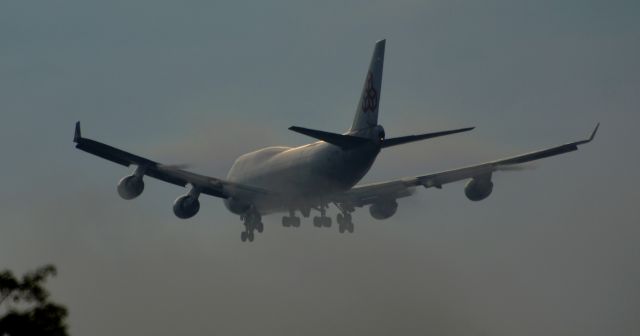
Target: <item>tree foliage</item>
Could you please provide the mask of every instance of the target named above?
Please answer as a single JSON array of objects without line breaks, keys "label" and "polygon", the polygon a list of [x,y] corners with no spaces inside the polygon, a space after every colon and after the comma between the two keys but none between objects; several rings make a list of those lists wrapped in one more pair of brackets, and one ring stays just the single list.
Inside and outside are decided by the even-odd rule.
[{"label": "tree foliage", "polygon": [[64,336],[68,335],[65,320],[68,314],[66,308],[49,300],[50,294],[43,284],[48,277],[57,275],[54,265],[45,265],[32,272],[28,272],[19,279],[15,277],[11,271],[7,270],[0,272],[0,308],[4,308],[5,314],[0,317],[0,335],[18,336],[27,335],[32,336],[47,335]]}]

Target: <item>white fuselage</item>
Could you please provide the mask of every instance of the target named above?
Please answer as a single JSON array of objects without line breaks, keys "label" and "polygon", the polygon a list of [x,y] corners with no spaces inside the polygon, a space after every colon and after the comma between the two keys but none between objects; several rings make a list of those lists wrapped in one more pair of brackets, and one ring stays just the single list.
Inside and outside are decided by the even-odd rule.
[{"label": "white fuselage", "polygon": [[[296,147],[269,147],[242,155],[234,163],[227,176],[228,181],[261,188],[271,191],[278,197],[261,197],[250,201],[262,214],[308,207],[324,197],[333,193],[350,189],[368,172],[380,150],[378,146],[373,143],[348,150],[344,150],[339,147],[322,141]],[[243,205],[247,205],[245,199],[241,205],[233,203],[238,200],[228,199],[224,203],[231,212],[241,213],[245,210]]]}]

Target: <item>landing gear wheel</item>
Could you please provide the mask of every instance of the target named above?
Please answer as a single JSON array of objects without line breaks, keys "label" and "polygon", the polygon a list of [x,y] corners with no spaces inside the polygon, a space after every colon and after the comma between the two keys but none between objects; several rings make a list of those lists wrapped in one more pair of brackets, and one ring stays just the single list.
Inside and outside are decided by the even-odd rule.
[{"label": "landing gear wheel", "polygon": [[339,231],[340,233],[349,232],[353,232],[354,228],[354,227],[351,214],[347,212],[343,213],[339,213],[336,217],[336,219],[339,225]]},{"label": "landing gear wheel", "polygon": [[330,217],[324,216],[316,216],[315,218],[314,216],[313,222],[314,226],[319,227],[330,227],[332,222]]},{"label": "landing gear wheel", "polygon": [[346,228],[349,233],[353,233],[354,231],[354,224],[351,222],[346,225]]},{"label": "landing gear wheel", "polygon": [[301,222],[300,217],[294,216],[283,216],[282,219],[282,223],[284,227],[299,227]]},{"label": "landing gear wheel", "polygon": [[261,215],[252,205],[248,211],[241,215],[240,217],[243,223],[245,229],[241,234],[241,239],[243,242],[248,241],[254,241],[254,231],[263,232],[264,227],[261,219]]}]

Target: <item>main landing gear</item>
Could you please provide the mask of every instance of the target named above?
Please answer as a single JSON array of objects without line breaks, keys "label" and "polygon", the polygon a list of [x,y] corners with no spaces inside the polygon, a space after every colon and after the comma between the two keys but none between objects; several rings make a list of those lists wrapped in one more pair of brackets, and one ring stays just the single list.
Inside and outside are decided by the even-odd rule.
[{"label": "main landing gear", "polygon": [[295,216],[295,210],[291,209],[289,211],[289,216],[283,216],[282,219],[282,225],[285,227],[296,227],[294,228],[300,227],[301,220],[299,216]]},{"label": "main landing gear", "polygon": [[341,234],[346,232],[353,233],[354,231],[354,224],[352,221],[351,211],[352,213],[355,209],[351,206],[348,206],[344,204],[335,203],[336,207],[341,211],[336,217],[338,225],[338,229]]},{"label": "main landing gear", "polygon": [[245,230],[241,232],[241,241],[244,242],[248,241],[251,242],[254,240],[254,232],[262,233],[264,229],[264,226],[261,220],[261,216],[259,212],[258,212],[252,207],[248,212],[241,216],[241,220],[244,222]]},{"label": "main landing gear", "polygon": [[[355,209],[354,207],[346,204],[334,203],[340,212],[336,217],[339,232],[343,233],[347,232],[352,233],[354,232],[354,226],[351,214]],[[321,203],[319,207],[313,207],[320,212],[320,216],[315,216],[313,219],[313,226],[320,228],[324,227],[327,228],[332,226],[332,218],[326,215],[326,210],[328,207],[328,203]],[[282,225],[285,227],[300,227],[300,217],[295,215],[296,209],[289,209],[289,216],[282,216]],[[299,210],[304,217],[309,217],[309,208]]]},{"label": "main landing gear", "polygon": [[354,230],[354,224],[352,221],[352,217],[350,213],[348,212],[343,213],[339,213],[337,216],[338,228],[340,233],[348,232],[353,234]]},{"label": "main landing gear", "polygon": [[329,207],[325,204],[321,204],[318,210],[320,211],[320,216],[315,216],[313,219],[313,223],[315,227],[331,227],[332,222],[330,217],[326,217],[326,208]]}]

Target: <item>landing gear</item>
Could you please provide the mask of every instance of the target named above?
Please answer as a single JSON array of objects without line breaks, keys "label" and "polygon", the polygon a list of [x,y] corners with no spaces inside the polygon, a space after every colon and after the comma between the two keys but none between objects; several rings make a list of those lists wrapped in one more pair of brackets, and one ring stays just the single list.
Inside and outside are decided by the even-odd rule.
[{"label": "landing gear", "polygon": [[289,212],[289,216],[283,216],[282,219],[282,225],[285,227],[299,227],[301,222],[300,217],[295,216],[295,212],[294,210],[290,210]]},{"label": "landing gear", "polygon": [[314,226],[319,227],[331,227],[332,221],[330,217],[324,216],[317,216],[313,218],[313,222]]},{"label": "landing gear", "polygon": [[341,213],[339,213],[336,217],[339,232],[342,233],[346,232],[353,233],[354,231],[354,225],[352,219],[351,212],[354,210],[340,204],[335,205],[340,209]]},{"label": "landing gear", "polygon": [[244,222],[245,230],[241,234],[241,241],[244,242],[248,241],[251,242],[254,240],[254,231],[258,231],[258,233],[262,233],[264,229],[264,226],[261,220],[261,216],[259,212],[253,208],[252,206],[248,212],[241,216],[241,218]]},{"label": "landing gear", "polygon": [[301,222],[301,221],[300,217],[294,216],[283,216],[282,219],[282,225],[285,227],[299,227]]},{"label": "landing gear", "polygon": [[330,227],[332,223],[331,218],[326,216],[326,211],[327,205],[322,203],[319,208],[318,210],[320,211],[320,216],[315,216],[313,219],[313,223],[315,227]]},{"label": "landing gear", "polygon": [[[240,217],[243,222],[244,228],[240,236],[242,242],[252,242],[255,238],[255,232],[261,233],[265,230],[261,219],[261,215],[253,205],[244,213]],[[343,233],[347,232],[354,233],[354,226],[351,214],[355,210],[354,206],[348,204],[333,202],[340,211],[336,217],[339,232]],[[298,210],[302,216],[309,217],[311,208],[291,208],[287,216],[282,216],[282,225],[285,227],[299,227],[301,223],[301,218],[295,215]],[[321,215],[313,217],[313,223],[315,227],[325,227],[327,228],[332,226],[332,218],[328,216],[326,212],[328,205],[326,202],[321,202],[319,206],[314,206],[313,209],[318,210]]]},{"label": "landing gear", "polygon": [[310,216],[311,208],[309,207],[301,207],[300,210],[300,212],[304,218],[308,218]]},{"label": "landing gear", "polygon": [[251,242],[254,240],[254,233],[252,232],[243,231],[242,233],[241,231],[241,241],[244,242],[248,241]]},{"label": "landing gear", "polygon": [[337,215],[338,228],[340,233],[342,233],[346,232],[353,233],[354,231],[354,225],[352,221],[352,217],[350,213],[346,212],[348,213],[341,214],[343,213]]},{"label": "landing gear", "polygon": [[262,233],[264,230],[264,226],[262,222],[258,222],[256,226],[256,230],[258,233]]}]

